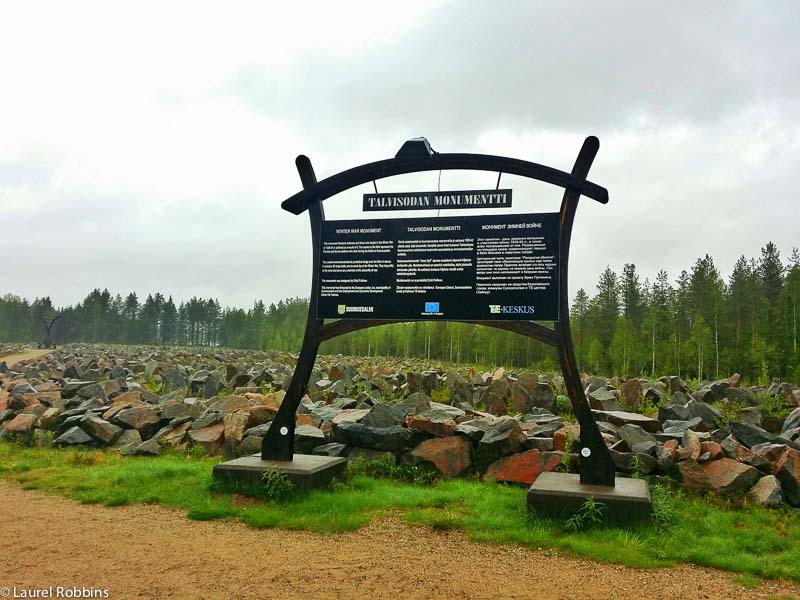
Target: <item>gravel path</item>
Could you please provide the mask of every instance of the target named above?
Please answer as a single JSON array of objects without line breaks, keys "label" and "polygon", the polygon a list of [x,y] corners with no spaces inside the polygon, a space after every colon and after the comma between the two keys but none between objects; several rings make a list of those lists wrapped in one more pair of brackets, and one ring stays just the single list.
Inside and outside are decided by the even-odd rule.
[{"label": "gravel path", "polygon": [[31,349],[22,353],[0,355],[0,361],[4,361],[10,367],[20,361],[27,360],[33,358],[38,358],[54,351],[51,349]]},{"label": "gravel path", "polygon": [[731,574],[689,566],[658,570],[638,570],[564,556],[556,552],[470,542],[460,534],[407,526],[397,519],[384,519],[354,533],[331,535],[279,530],[258,530],[233,522],[190,522],[179,512],[148,505],[112,508],[80,504],[63,498],[25,490],[12,482],[0,481],[0,501],[4,516],[0,541],[0,597],[4,588],[30,589],[54,586],[107,589],[109,598],[572,598],[576,599],[643,598],[800,598],[800,586],[769,582],[752,592],[733,582]]}]

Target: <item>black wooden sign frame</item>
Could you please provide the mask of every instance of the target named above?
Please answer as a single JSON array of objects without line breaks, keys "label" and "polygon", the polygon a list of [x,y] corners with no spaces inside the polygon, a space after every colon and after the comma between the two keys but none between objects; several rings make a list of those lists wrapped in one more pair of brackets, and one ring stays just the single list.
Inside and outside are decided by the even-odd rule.
[{"label": "black wooden sign frame", "polygon": [[296,164],[304,190],[281,203],[284,209],[296,215],[308,210],[311,228],[313,260],[312,281],[307,322],[299,358],[282,404],[262,443],[261,458],[265,460],[292,461],[294,454],[294,435],[297,409],[306,390],[321,342],[356,330],[403,321],[364,319],[341,319],[327,323],[317,317],[317,300],[319,296],[321,251],[320,230],[325,217],[322,202],[332,196],[359,185],[386,177],[417,172],[444,170],[480,170],[517,175],[545,182],[564,188],[560,210],[559,317],[552,329],[531,321],[466,321],[518,333],[556,347],[568,395],[580,428],[579,470],[581,483],[614,486],[614,465],[585,396],[576,363],[571,336],[569,318],[568,274],[570,240],[576,211],[581,194],[604,204],[608,202],[608,193],[605,188],[590,182],[586,178],[599,148],[599,139],[591,136],[586,138],[570,173],[527,161],[492,155],[433,152],[425,137],[407,141],[394,158],[366,164],[344,171],[318,182],[309,159],[304,154],[297,157]]},{"label": "black wooden sign frame", "polygon": [[61,315],[52,315],[48,316],[41,316],[40,318],[45,326],[45,336],[43,341],[39,344],[39,348],[50,349],[56,348],[56,346],[52,340],[51,333],[54,322],[61,318]]}]

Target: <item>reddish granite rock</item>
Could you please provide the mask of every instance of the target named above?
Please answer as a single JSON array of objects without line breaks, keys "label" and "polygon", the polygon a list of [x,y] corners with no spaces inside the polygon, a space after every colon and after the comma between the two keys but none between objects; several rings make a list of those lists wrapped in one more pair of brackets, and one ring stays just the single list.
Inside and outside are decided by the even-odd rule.
[{"label": "reddish granite rock", "polygon": [[742,460],[751,455],[750,450],[738,442],[733,435],[730,435],[722,441],[721,446],[726,456],[738,460]]},{"label": "reddish granite rock", "polygon": [[9,432],[22,433],[27,433],[33,430],[34,427],[39,418],[36,414],[20,414],[10,420],[4,423],[5,430]]},{"label": "reddish granite rock", "polygon": [[60,415],[64,412],[61,408],[55,407],[45,409],[44,413],[40,417],[40,427],[44,429],[53,431],[57,429],[60,422]]},{"label": "reddish granite rock", "polygon": [[225,415],[223,419],[225,439],[234,439],[238,444],[243,440],[245,431],[257,424],[250,414],[246,412],[232,412]]},{"label": "reddish granite rock", "polygon": [[102,415],[103,419],[110,422],[117,414],[123,410],[131,408],[146,408],[149,406],[140,400],[141,396],[141,393],[137,391],[131,391],[116,397],[111,405]]},{"label": "reddish granite rock", "polygon": [[176,447],[183,443],[187,433],[192,423],[187,421],[174,427],[169,431],[157,438],[158,445],[172,447]]},{"label": "reddish granite rock", "polygon": [[539,379],[537,375],[532,373],[521,373],[518,378],[518,383],[530,394],[535,390],[539,383]]},{"label": "reddish granite rock", "polygon": [[121,427],[108,422],[94,415],[87,413],[80,422],[79,425],[83,430],[97,440],[107,445],[112,445],[123,431]]},{"label": "reddish granite rock", "polygon": [[119,405],[123,405],[127,403],[136,404],[145,404],[141,390],[134,389],[123,393],[114,398],[114,403],[113,401],[112,407]]},{"label": "reddish granite rock", "polygon": [[765,444],[761,445],[755,446],[750,451],[757,456],[764,458],[771,466],[773,470],[774,470],[780,460],[786,452],[791,449],[787,446],[782,444]]},{"label": "reddish granite rock", "polygon": [[412,415],[408,415],[405,419],[405,426],[411,429],[417,430],[437,437],[447,437],[455,434],[455,422],[452,420],[433,420],[429,418]]},{"label": "reddish granite rock", "polygon": [[342,378],[343,371],[340,365],[335,364],[330,367],[328,375],[328,379],[333,382],[335,382]]},{"label": "reddish granite rock", "polygon": [[407,459],[416,464],[427,464],[433,467],[446,478],[456,477],[468,469],[471,465],[471,443],[464,437],[458,436],[429,439],[420,444],[407,454]]},{"label": "reddish granite rock", "polygon": [[209,402],[207,406],[208,410],[214,411],[225,412],[240,411],[251,407],[251,401],[245,397],[233,395],[218,398]]},{"label": "reddish granite rock", "polygon": [[0,412],[5,411],[8,405],[8,399],[9,395],[7,391],[3,390],[0,390]]},{"label": "reddish granite rock", "polygon": [[779,392],[782,396],[785,402],[791,406],[797,406],[797,400],[793,393],[792,386],[786,382],[782,382],[779,387]]},{"label": "reddish granite rock", "polygon": [[490,404],[487,404],[486,408],[489,413],[496,416],[503,416],[508,414],[508,406],[506,401],[501,398],[493,398]]},{"label": "reddish granite rock", "polygon": [[224,441],[224,435],[225,427],[224,423],[220,422],[202,429],[194,430],[189,431],[188,435],[190,440],[194,443],[201,446],[205,449],[206,453],[211,454],[219,451]]},{"label": "reddish granite rock", "polygon": [[60,392],[58,391],[50,391],[36,394],[37,399],[41,402],[45,402],[51,405],[58,401],[61,397]]},{"label": "reddish granite rock", "polygon": [[371,379],[371,384],[376,388],[382,392],[387,394],[391,394],[393,390],[392,384],[383,377],[375,377]]},{"label": "reddish granite rock", "polygon": [[633,378],[624,382],[621,387],[621,396],[627,409],[634,412],[638,411],[641,405],[643,398],[643,394],[641,380]]},{"label": "reddish granite rock", "polygon": [[38,394],[32,393],[28,393],[24,394],[12,394],[9,401],[9,408],[18,411],[37,406],[41,404],[38,398]]},{"label": "reddish granite rock", "polygon": [[783,503],[783,498],[781,486],[776,476],[768,475],[761,478],[750,490],[747,494],[749,502],[757,506],[761,506],[769,508],[779,508]]},{"label": "reddish granite rock", "polygon": [[708,476],[702,466],[694,460],[688,459],[677,464],[684,483],[689,490],[693,492],[703,492],[708,490],[712,487]]},{"label": "reddish granite rock", "polygon": [[768,415],[764,415],[761,419],[760,424],[761,428],[769,433],[776,434],[780,434],[783,423],[783,419],[779,419],[778,417]]},{"label": "reddish granite rock", "polygon": [[709,455],[709,460],[714,461],[723,458],[724,454],[723,450],[720,444],[716,442],[712,441],[706,441],[701,443],[701,454],[708,453]]},{"label": "reddish granite rock", "polygon": [[[296,426],[300,426],[304,425],[319,428],[321,423],[321,419],[312,416],[307,414],[300,414],[296,416]],[[226,435],[227,438],[227,432]]]},{"label": "reddish granite rock", "polygon": [[570,451],[570,448],[566,447],[573,441],[579,439],[580,435],[579,428],[575,425],[567,422],[562,428],[554,432],[553,437],[553,447],[555,451],[566,452]]},{"label": "reddish granite rock", "polygon": [[234,387],[233,393],[237,395],[245,395],[255,393],[260,393],[260,388],[255,386],[242,386],[240,387]]},{"label": "reddish granite rock", "polygon": [[569,439],[565,430],[561,429],[555,431],[553,435],[553,446],[554,450],[563,452],[567,451],[566,447],[568,443]]},{"label": "reddish granite rock", "polygon": [[272,408],[276,411],[279,409],[286,392],[282,390],[280,391],[268,394],[252,393],[245,393],[244,396],[247,400],[256,400],[260,405]]},{"label": "reddish granite rock", "polygon": [[531,400],[529,391],[524,388],[519,382],[515,382],[512,386],[511,404],[513,409],[516,413],[524,413],[528,412]]},{"label": "reddish granite rock", "polygon": [[502,458],[491,464],[484,475],[485,479],[494,481],[509,482],[531,485],[541,473],[552,471],[562,462],[563,452],[540,452],[536,449]]},{"label": "reddish granite rock", "polygon": [[274,420],[277,413],[277,409],[267,406],[260,405],[251,407],[247,410],[256,424],[263,424]]},{"label": "reddish granite rock", "polygon": [[349,422],[358,423],[369,413],[370,409],[344,409],[334,416],[331,423],[334,428],[345,422]]},{"label": "reddish granite rock", "polygon": [[721,494],[728,495],[742,494],[746,492],[760,479],[761,475],[757,469],[729,458],[723,458],[704,465],[703,469],[708,477],[711,489]]},{"label": "reddish granite rock", "polygon": [[491,384],[485,389],[481,397],[481,402],[484,406],[486,411],[496,416],[503,416],[508,414],[508,405],[511,399],[512,393],[512,387],[510,383],[507,379],[493,379]]},{"label": "reddish granite rock", "polygon": [[753,467],[766,474],[775,474],[775,465],[771,463],[765,458],[756,454],[749,452],[745,457],[738,459],[741,462]]}]

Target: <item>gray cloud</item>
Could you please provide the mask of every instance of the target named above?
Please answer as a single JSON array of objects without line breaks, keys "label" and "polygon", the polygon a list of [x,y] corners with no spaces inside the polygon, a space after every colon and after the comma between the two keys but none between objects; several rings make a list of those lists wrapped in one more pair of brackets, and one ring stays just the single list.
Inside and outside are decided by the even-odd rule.
[{"label": "gray cloud", "polygon": [[768,12],[747,3],[654,3],[454,2],[440,8],[412,32],[365,48],[357,56],[311,55],[291,64],[289,73],[278,78],[254,65],[239,70],[225,86],[255,110],[292,118],[298,127],[317,132],[322,145],[380,130],[392,134],[423,131],[434,140],[464,143],[488,128],[527,129],[543,128],[576,131],[611,131],[628,126],[632,120],[645,117],[654,123],[712,123],[757,101],[796,108],[800,55],[789,25],[799,12],[791,3],[772,3]]},{"label": "gray cloud", "polygon": [[[787,255],[799,242],[793,184],[800,155],[800,48],[795,31],[800,11],[794,3],[669,3],[449,2],[408,23],[386,26],[378,36],[370,34],[371,15],[360,24],[334,23],[350,43],[337,51],[303,36],[302,19],[286,23],[296,43],[276,61],[275,48],[246,43],[214,65],[204,46],[211,33],[220,35],[218,52],[241,41],[213,21],[178,50],[171,36],[155,39],[139,65],[125,43],[107,39],[109,60],[124,54],[133,80],[90,77],[47,103],[23,79],[8,81],[18,102],[7,107],[8,95],[0,103],[0,157],[0,290],[32,297],[50,294],[57,304],[75,303],[94,286],[116,292],[162,292],[183,300],[199,294],[238,307],[308,293],[311,260],[308,220],[280,211],[279,202],[301,188],[292,160],[300,152],[311,155],[320,178],[358,164],[391,156],[406,138],[425,134],[440,152],[484,152],[516,156],[568,170],[585,134],[598,134],[602,146],[590,178],[610,189],[610,205],[582,202],[574,234],[571,287],[592,290],[600,269],[636,262],[644,278],[665,267],[672,277],[708,252],[726,272],[741,253],[752,256],[770,239]],[[559,190],[510,178],[520,210],[556,210]],[[359,217],[357,189],[325,206],[330,218]],[[431,188],[433,174],[379,181],[382,190]],[[487,185],[482,178],[447,172],[442,186]],[[43,81],[53,74],[37,63],[29,68]]]}]

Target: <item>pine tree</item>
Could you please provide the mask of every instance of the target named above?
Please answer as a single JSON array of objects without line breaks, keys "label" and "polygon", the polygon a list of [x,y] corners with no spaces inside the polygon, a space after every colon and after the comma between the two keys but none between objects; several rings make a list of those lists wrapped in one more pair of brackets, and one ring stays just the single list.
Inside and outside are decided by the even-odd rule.
[{"label": "pine tree", "polygon": [[[655,376],[658,363],[657,356],[662,354],[659,350],[667,341],[668,334],[671,330],[669,322],[670,318],[669,307],[672,289],[669,283],[667,271],[660,270],[652,287],[649,304],[649,311],[651,335],[651,374]],[[665,352],[662,360],[666,366],[667,361]]]},{"label": "pine tree", "polygon": [[126,298],[124,302],[122,316],[124,341],[127,343],[134,343],[139,341],[137,329],[139,313],[139,302],[135,292],[131,292]]},{"label": "pine tree", "polygon": [[162,309],[161,320],[162,325],[161,332],[161,343],[166,344],[172,344],[176,341],[175,337],[177,321],[177,310],[171,295],[168,299],[164,304]]},{"label": "pine tree", "polygon": [[758,265],[758,273],[763,289],[763,294],[771,306],[775,306],[783,284],[784,267],[780,259],[780,254],[774,243],[768,242],[766,246],[761,249],[761,258]]},{"label": "pine tree", "polygon": [[724,305],[725,287],[710,255],[706,254],[704,258],[698,258],[692,270],[690,281],[690,290],[693,306],[693,321],[702,316],[704,323],[709,324],[713,335],[715,377],[719,378],[720,370],[719,336],[720,328],[720,311]]},{"label": "pine tree", "polygon": [[685,350],[684,345],[689,336],[690,326],[691,307],[690,290],[690,281],[688,273],[684,269],[676,281],[676,286],[673,298],[672,308],[674,327],[673,342],[674,340],[675,363],[677,376],[681,376],[684,365],[683,359]]},{"label": "pine tree", "polygon": [[639,282],[639,278],[634,264],[629,263],[624,265],[622,279],[620,289],[624,315],[631,323],[635,327],[640,327],[643,314],[643,289]]},{"label": "pine tree", "polygon": [[[616,274],[607,266],[600,276],[597,286],[597,294],[592,302],[593,321],[593,325],[597,332],[601,348],[605,349],[609,348],[613,337],[616,321],[620,313],[619,290]],[[602,367],[608,367],[607,349],[600,362]]]},{"label": "pine tree", "polygon": [[785,334],[781,337],[784,342],[781,349],[786,360],[786,376],[793,377],[796,382],[800,377],[800,351],[798,341],[798,322],[800,310],[800,255],[797,248],[794,248],[787,267],[787,271],[780,299],[780,303]]},{"label": "pine tree", "polygon": [[778,301],[783,285],[784,267],[780,259],[780,254],[774,243],[768,242],[766,246],[761,249],[761,257],[758,264],[758,275],[762,289],[762,296],[765,302],[765,308],[760,329],[760,336],[763,341],[763,353],[760,357],[762,372],[768,364],[778,373],[784,372],[786,368],[786,358],[780,348],[781,344],[777,334],[783,327],[782,314],[778,306]]},{"label": "pine tree", "polygon": [[582,287],[576,294],[570,313],[570,317],[573,340],[575,347],[576,357],[579,364],[583,364],[586,358],[586,337],[587,323],[589,315],[589,299],[588,295]]}]

